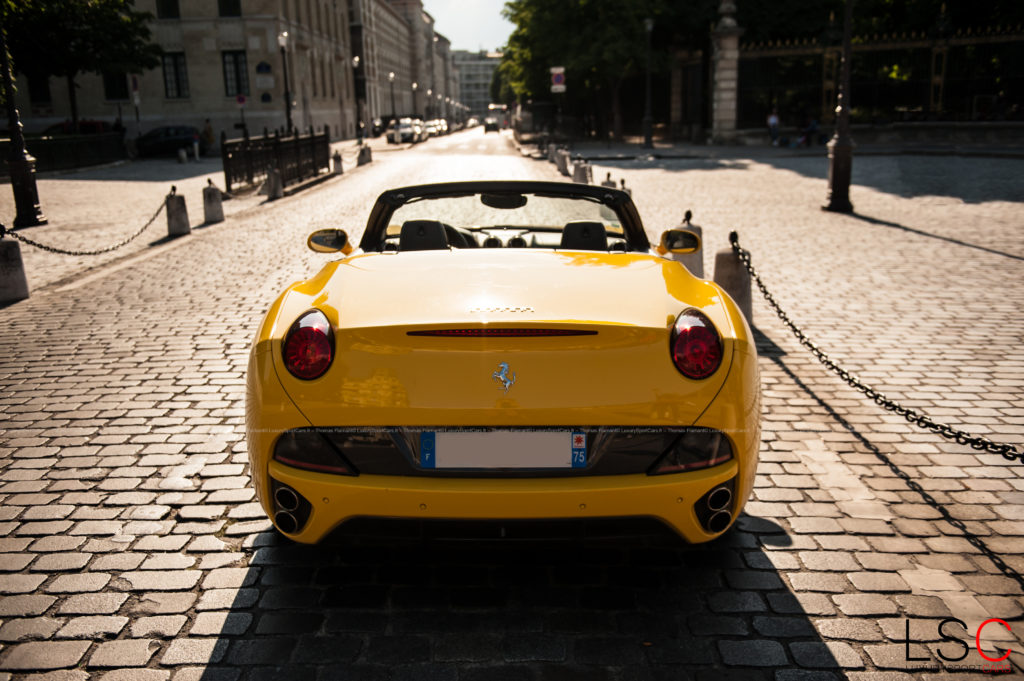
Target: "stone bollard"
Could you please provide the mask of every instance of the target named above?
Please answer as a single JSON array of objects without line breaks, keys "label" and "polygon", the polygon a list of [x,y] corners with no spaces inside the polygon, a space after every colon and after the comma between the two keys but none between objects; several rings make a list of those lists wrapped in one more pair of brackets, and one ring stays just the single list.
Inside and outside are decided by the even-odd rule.
[{"label": "stone bollard", "polygon": [[184,197],[176,194],[176,187],[172,186],[170,195],[169,193],[165,200],[165,207],[167,216],[168,236],[175,237],[190,234],[191,230]]},{"label": "stone bollard", "polygon": [[728,295],[733,299],[746,318],[749,325],[753,326],[752,309],[751,280],[749,273],[731,247],[717,251],[715,259],[714,276],[714,282],[723,288]]},{"label": "stone bollard", "polygon": [[359,154],[357,161],[357,165],[360,166],[368,164],[372,162],[372,153],[371,148],[367,145],[363,145],[365,146],[360,147]]},{"label": "stone bollard", "polygon": [[[695,276],[704,280],[703,253],[703,247],[701,249],[693,253],[678,255],[675,259],[682,264]],[[701,243],[703,243],[703,236],[701,227],[684,222],[680,227],[696,233],[701,239]]]},{"label": "stone bollard", "polygon": [[578,158],[573,164],[573,169],[572,178],[574,183],[580,183],[589,184],[592,172],[588,163],[581,158]]},{"label": "stone bollard", "polygon": [[553,143],[548,143],[547,148],[547,161],[554,163],[555,161],[555,157],[557,150],[557,145]]},{"label": "stone bollard", "polygon": [[187,150],[181,147],[178,151],[178,162],[183,164],[188,162]]},{"label": "stone bollard", "polygon": [[267,196],[267,200],[271,201],[279,199],[283,197],[283,183],[280,170],[274,168],[268,170],[266,183]]},{"label": "stone bollard", "polygon": [[20,251],[20,245],[12,239],[0,239],[0,304],[17,302],[29,297],[29,290],[23,262]]},{"label": "stone bollard", "polygon": [[564,149],[559,149],[556,153],[556,165],[558,170],[562,175],[569,176],[569,171],[568,164],[570,155],[568,150]]},{"label": "stone bollard", "polygon": [[332,158],[334,174],[339,175],[343,174],[343,168],[342,157],[340,151],[336,150],[335,151]]},{"label": "stone bollard", "polygon": [[610,172],[608,172],[605,180],[601,184],[602,187],[613,188],[617,188],[618,186],[616,182],[612,178]]},{"label": "stone bollard", "polygon": [[220,222],[224,220],[221,191],[213,184],[212,180],[208,180],[208,186],[203,188],[203,199],[205,224],[211,224]]}]

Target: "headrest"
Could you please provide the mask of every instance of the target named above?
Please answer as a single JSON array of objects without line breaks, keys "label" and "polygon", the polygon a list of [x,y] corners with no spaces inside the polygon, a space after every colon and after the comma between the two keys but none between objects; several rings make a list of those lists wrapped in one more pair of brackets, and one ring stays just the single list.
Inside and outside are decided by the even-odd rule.
[{"label": "headrest", "polygon": [[409,220],[402,225],[399,241],[399,251],[433,250],[448,249],[448,242],[444,226],[440,221],[426,220]]},{"label": "headrest", "polygon": [[591,221],[577,221],[566,224],[563,229],[560,248],[571,250],[581,250],[608,251],[608,245],[606,229],[603,223]]}]

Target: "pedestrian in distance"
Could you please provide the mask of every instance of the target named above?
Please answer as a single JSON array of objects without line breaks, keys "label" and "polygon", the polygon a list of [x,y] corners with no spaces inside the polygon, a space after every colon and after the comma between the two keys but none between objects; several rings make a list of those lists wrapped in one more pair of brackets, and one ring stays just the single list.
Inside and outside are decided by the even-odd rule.
[{"label": "pedestrian in distance", "polygon": [[205,119],[205,120],[203,129],[201,135],[202,146],[207,154],[211,152],[215,143],[215,138],[213,129],[209,118]]},{"label": "pedestrian in distance", "polygon": [[769,131],[772,146],[778,146],[779,142],[779,128],[780,122],[777,109],[773,108],[766,120]]}]

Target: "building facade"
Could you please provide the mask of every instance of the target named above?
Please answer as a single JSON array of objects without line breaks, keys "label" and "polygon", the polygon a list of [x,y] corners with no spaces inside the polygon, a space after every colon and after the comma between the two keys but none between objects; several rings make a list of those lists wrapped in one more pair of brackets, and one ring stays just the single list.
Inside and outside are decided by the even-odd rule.
[{"label": "building facade", "polygon": [[[284,131],[289,117],[295,129],[328,128],[332,139],[356,137],[360,121],[369,126],[374,118],[425,113],[428,90],[431,96],[435,116],[453,112],[457,94],[447,39],[435,39],[433,19],[423,11],[420,0],[136,0],[136,9],[152,13],[152,40],[163,49],[160,66],[139,74],[81,74],[76,78],[79,120],[120,121],[130,138],[162,125],[192,125],[202,130],[208,119],[218,140],[222,131],[230,138],[262,134],[264,129]],[[33,79],[15,95],[27,133],[39,132],[70,117],[70,102],[62,79]]]},{"label": "building facade", "polygon": [[459,82],[460,99],[468,109],[468,115],[481,118],[487,115],[490,102],[490,86],[494,72],[501,60],[502,54],[498,52],[491,52],[483,51],[475,52],[456,50],[452,54]]},{"label": "building facade", "polygon": [[[355,104],[350,59],[349,30],[345,0],[137,0],[136,9],[153,13],[152,40],[163,49],[160,67],[138,74],[82,74],[77,78],[80,119],[120,120],[131,137],[161,125],[193,125],[201,129],[208,118],[216,133],[224,131],[229,138],[241,136],[243,129],[254,135],[266,129],[285,129],[287,116],[284,70],[287,61],[291,119],[295,128],[328,127],[333,139],[355,135]],[[70,110],[67,95],[52,77],[47,87],[19,88],[18,102],[27,131],[34,132],[67,118]],[[287,34],[282,55],[281,35]]]}]

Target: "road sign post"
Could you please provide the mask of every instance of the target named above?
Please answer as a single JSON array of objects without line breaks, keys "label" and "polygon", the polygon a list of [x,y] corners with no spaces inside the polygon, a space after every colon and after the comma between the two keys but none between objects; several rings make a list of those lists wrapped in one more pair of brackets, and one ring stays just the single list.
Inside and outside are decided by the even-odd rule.
[{"label": "road sign post", "polygon": [[551,93],[563,93],[566,91],[565,76],[565,69],[561,66],[554,67],[550,67],[551,79]]}]

